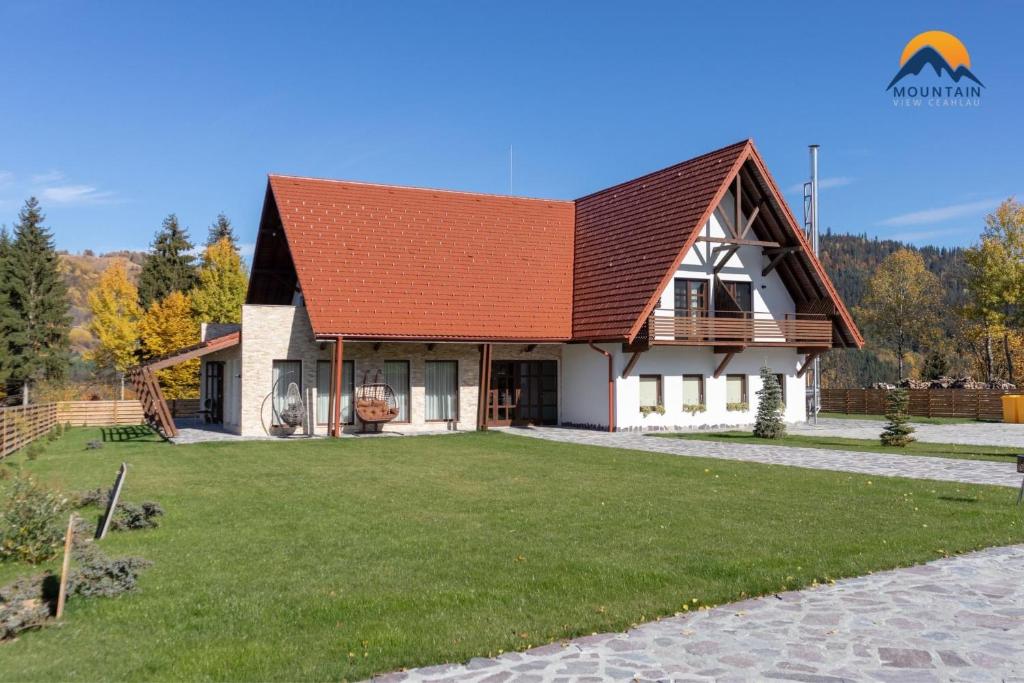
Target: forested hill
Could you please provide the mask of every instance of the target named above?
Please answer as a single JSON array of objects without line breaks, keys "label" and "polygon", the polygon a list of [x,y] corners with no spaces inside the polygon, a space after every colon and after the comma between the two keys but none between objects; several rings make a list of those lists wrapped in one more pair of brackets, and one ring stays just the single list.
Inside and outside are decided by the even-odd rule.
[{"label": "forested hill", "polygon": [[909,249],[920,253],[927,268],[938,276],[944,288],[944,295],[948,305],[957,307],[963,304],[965,268],[963,248],[917,247],[893,240],[881,240],[863,235],[838,234],[828,231],[821,236],[820,254],[822,262],[848,308],[852,309],[860,303],[866,292],[868,282],[875,269],[886,256],[900,249]]},{"label": "forested hill", "polygon": [[[917,247],[892,240],[881,240],[863,235],[854,235],[825,232],[821,240],[821,260],[842,298],[856,318],[855,308],[860,305],[866,293],[869,281],[879,264],[890,254],[900,249],[914,250],[921,255],[927,268],[936,274],[942,287],[946,310],[951,312],[959,309],[963,305],[965,297],[964,287],[965,275],[964,248]],[[869,347],[862,350],[831,351],[822,358],[822,384],[827,387],[862,387],[877,382],[894,382],[898,376],[892,353],[881,353],[871,347],[869,338]],[[940,324],[947,339],[956,338],[959,317],[951,314],[940,317]]]}]

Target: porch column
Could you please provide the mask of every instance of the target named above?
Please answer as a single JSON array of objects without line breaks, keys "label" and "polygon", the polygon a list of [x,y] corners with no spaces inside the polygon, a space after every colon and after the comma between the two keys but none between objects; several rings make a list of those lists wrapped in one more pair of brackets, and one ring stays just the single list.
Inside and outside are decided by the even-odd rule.
[{"label": "porch column", "polygon": [[341,336],[335,337],[335,347],[333,368],[332,397],[331,406],[332,410],[331,423],[331,436],[338,437],[342,436],[341,419],[342,370],[343,366],[343,340]]},{"label": "porch column", "polygon": [[478,413],[477,426],[478,430],[487,431],[488,408],[491,366],[492,344],[485,343],[480,345],[480,364],[478,398]]}]

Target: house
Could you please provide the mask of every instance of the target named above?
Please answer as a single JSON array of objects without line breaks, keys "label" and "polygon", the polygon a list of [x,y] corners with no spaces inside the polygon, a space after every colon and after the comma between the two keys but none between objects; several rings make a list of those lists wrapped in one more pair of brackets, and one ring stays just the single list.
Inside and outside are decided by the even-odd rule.
[{"label": "house", "polygon": [[804,374],[814,358],[831,348],[862,347],[862,338],[751,140],[747,140],[577,199],[565,201],[270,175],[241,326],[205,326],[201,344],[161,363],[202,356],[202,402],[213,420],[242,435],[260,435],[279,418],[292,383],[310,408],[301,430],[334,435],[362,428],[353,408],[353,395],[362,384],[380,382],[393,388],[399,414],[385,429],[402,432],[525,424],[585,426],[609,431],[751,424],[755,417],[760,367],[768,365],[782,382],[787,422],[806,419]]}]

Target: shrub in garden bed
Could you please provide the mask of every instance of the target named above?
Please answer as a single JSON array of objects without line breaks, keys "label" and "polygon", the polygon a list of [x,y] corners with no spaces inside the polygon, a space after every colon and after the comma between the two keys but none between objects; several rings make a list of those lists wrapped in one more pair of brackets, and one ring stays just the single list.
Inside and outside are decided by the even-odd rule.
[{"label": "shrub in garden bed", "polygon": [[56,556],[62,546],[65,532],[65,513],[69,501],[62,495],[39,484],[29,476],[19,474],[7,490],[0,514],[0,559],[24,561],[35,564],[49,560]]}]

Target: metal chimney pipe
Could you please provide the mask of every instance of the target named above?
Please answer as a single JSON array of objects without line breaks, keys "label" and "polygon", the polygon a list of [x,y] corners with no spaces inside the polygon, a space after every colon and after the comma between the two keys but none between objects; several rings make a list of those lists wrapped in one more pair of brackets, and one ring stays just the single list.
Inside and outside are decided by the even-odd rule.
[{"label": "metal chimney pipe", "polygon": [[[818,169],[818,160],[819,144],[810,144],[809,149],[810,156],[811,194],[811,210],[810,214],[811,232],[811,247],[816,259],[819,255],[819,221],[818,204],[819,192]],[[813,362],[812,395],[812,423],[817,425],[817,417],[820,410],[820,360],[816,357]]]}]

